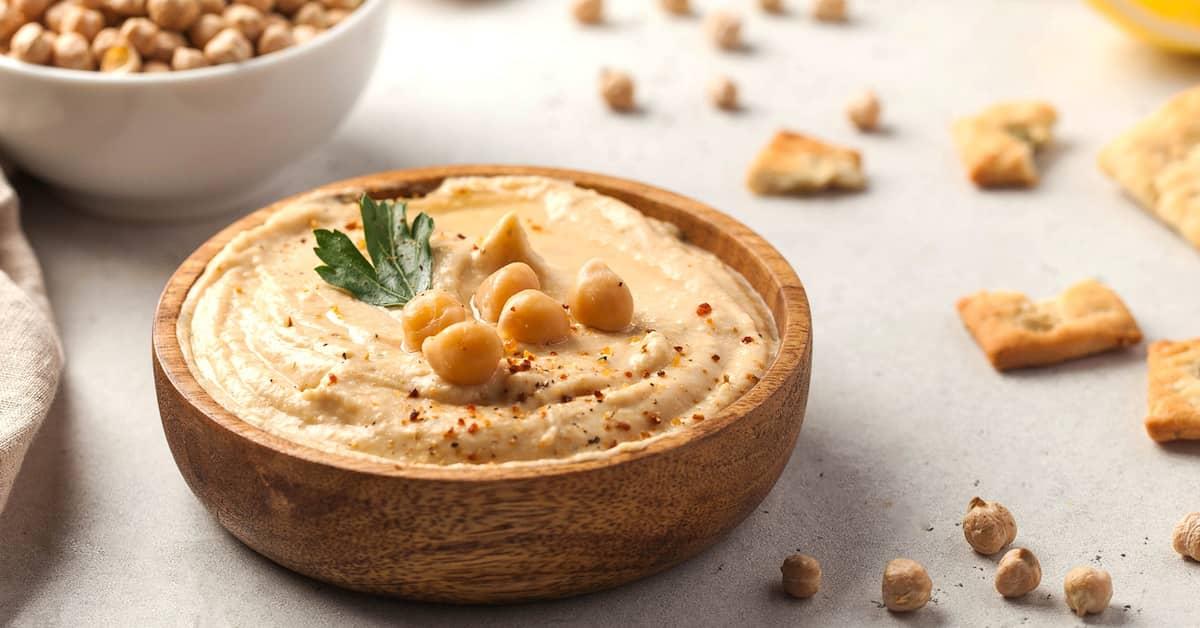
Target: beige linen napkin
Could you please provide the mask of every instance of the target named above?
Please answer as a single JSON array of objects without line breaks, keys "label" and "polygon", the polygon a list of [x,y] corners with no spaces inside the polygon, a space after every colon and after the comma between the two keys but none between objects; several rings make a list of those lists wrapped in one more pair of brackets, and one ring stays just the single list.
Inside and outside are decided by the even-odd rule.
[{"label": "beige linen napkin", "polygon": [[0,512],[4,508],[18,471],[30,444],[43,420],[57,390],[63,360],[61,346],[55,330],[39,267],[31,249],[20,228],[18,199],[4,176],[0,173]]}]

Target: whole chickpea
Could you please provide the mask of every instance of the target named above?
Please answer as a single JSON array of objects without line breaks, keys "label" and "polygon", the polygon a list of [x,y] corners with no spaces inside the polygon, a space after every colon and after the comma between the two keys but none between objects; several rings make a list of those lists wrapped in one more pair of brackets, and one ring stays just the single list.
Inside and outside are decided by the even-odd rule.
[{"label": "whole chickpea", "polygon": [[153,53],[155,48],[155,37],[159,31],[159,26],[147,18],[141,17],[134,17],[126,20],[121,26],[119,31],[122,38],[134,47],[141,57],[147,57]]},{"label": "whole chickpea", "polygon": [[1187,514],[1173,529],[1172,542],[1173,549],[1181,555],[1200,562],[1200,511]]},{"label": "whole chickpea", "polygon": [[1016,538],[1017,526],[1011,513],[999,502],[988,502],[975,496],[969,503],[968,510],[962,521],[962,530],[967,541],[976,552],[986,555],[993,555]]},{"label": "whole chickpea", "polygon": [[197,20],[201,13],[201,9],[197,0],[146,0],[146,6],[150,19],[164,29],[176,31],[185,31]]},{"label": "whole chickpea", "polygon": [[9,0],[16,9],[28,20],[39,20],[50,5],[52,0]]},{"label": "whole chickpea", "polygon": [[171,66],[173,70],[178,71],[206,67],[209,65],[202,51],[194,48],[186,47],[176,48],[173,54],[171,62]]},{"label": "whole chickpea", "polygon": [[301,25],[309,25],[319,29],[323,29],[327,27],[327,19],[326,10],[324,6],[318,2],[310,1],[301,6],[294,14],[292,20],[294,24]]},{"label": "whole chickpea", "polygon": [[245,61],[253,56],[253,48],[250,42],[242,32],[235,28],[225,28],[212,38],[204,47],[205,58],[210,64],[215,65]]},{"label": "whole chickpea", "polygon": [[343,9],[327,9],[326,14],[326,28],[332,28],[349,16],[351,12]]},{"label": "whole chickpea", "polygon": [[579,322],[589,327],[611,332],[619,331],[628,327],[632,319],[634,308],[633,297],[627,284],[600,259],[592,258],[581,267],[568,297],[571,313]]},{"label": "whole chickpea", "polygon": [[1064,591],[1069,608],[1074,611],[1077,616],[1083,616],[1090,613],[1101,613],[1106,609],[1111,599],[1113,592],[1111,576],[1106,571],[1088,566],[1079,566],[1069,571],[1064,582]]},{"label": "whole chickpea", "polygon": [[142,65],[141,56],[131,44],[122,40],[115,43],[106,50],[100,60],[100,72],[123,74],[140,72]]},{"label": "whole chickpea", "polygon": [[677,15],[687,15],[691,13],[690,0],[660,0],[660,3],[663,9],[668,12]]},{"label": "whole chickpea", "polygon": [[[65,2],[59,2],[48,7],[43,16],[43,21],[46,27],[55,32],[61,32],[62,18],[66,13],[81,10],[81,6]],[[6,2],[4,5],[6,9],[8,5]]]},{"label": "whole chickpea", "polygon": [[226,8],[223,15],[226,26],[241,31],[247,40],[256,41],[261,35],[265,26],[263,13],[254,7],[238,3],[230,5]]},{"label": "whole chickpea", "polygon": [[571,7],[571,13],[578,23],[589,25],[598,24],[603,21],[603,0],[573,0]]},{"label": "whole chickpea", "polygon": [[713,104],[720,109],[728,111],[735,111],[738,107],[738,91],[737,86],[728,76],[719,76],[712,81],[709,87],[709,92],[710,98]]},{"label": "whole chickpea", "polygon": [[533,251],[531,243],[515,212],[509,212],[502,216],[481,241],[477,250],[474,254],[476,264],[483,271],[492,272],[512,262],[525,262],[535,269],[539,268],[541,263],[539,256]]},{"label": "whole chickpea", "polygon": [[453,324],[465,321],[470,318],[466,309],[454,296],[444,290],[432,289],[421,293],[409,301],[404,307],[401,314],[401,324],[404,336],[404,346],[410,351],[419,351],[425,339],[435,335]]},{"label": "whole chickpea", "polygon": [[124,42],[118,30],[112,27],[107,27],[97,33],[91,44],[91,51],[94,57],[98,59],[102,58],[107,50],[118,43]]},{"label": "whole chickpea", "polygon": [[26,23],[26,18],[11,3],[5,2],[0,2],[0,42],[7,43],[13,34],[22,26]]},{"label": "whole chickpea", "polygon": [[505,304],[499,318],[498,329],[500,335],[523,343],[543,345],[553,344],[567,339],[570,332],[570,321],[565,311],[560,303],[539,290],[527,289],[512,296]]},{"label": "whole chickpea", "polygon": [[320,30],[310,25],[301,24],[293,27],[292,32],[293,37],[297,45],[305,43],[311,40],[320,34]]},{"label": "whole chickpea", "polygon": [[263,55],[278,51],[295,45],[296,43],[290,25],[272,24],[264,29],[262,36],[259,39],[257,47],[258,54]]},{"label": "whole chickpea", "polygon": [[887,564],[884,571],[882,585],[882,595],[885,606],[892,612],[906,612],[918,610],[926,605],[931,596],[932,582],[924,567],[915,561],[904,558],[897,558]]},{"label": "whole chickpea", "polygon": [[820,587],[822,575],[820,564],[814,557],[802,554],[794,554],[785,559],[781,567],[783,589],[788,595],[798,598],[809,598],[815,595]]},{"label": "whole chickpea", "polygon": [[821,21],[844,21],[847,16],[846,0],[813,0],[812,9],[813,17]]},{"label": "whole chickpea", "polygon": [[276,12],[271,12],[264,14],[264,34],[266,29],[274,25],[282,25],[287,27],[290,29],[292,25],[291,21],[285,16]]},{"label": "whole chickpea", "polygon": [[723,10],[718,10],[709,14],[705,21],[705,28],[712,42],[718,47],[725,50],[736,50],[742,47],[741,32],[742,22],[739,16],[729,11]]},{"label": "whole chickpea", "polygon": [[362,5],[362,0],[319,0],[326,8],[333,10],[339,10],[352,11]]},{"label": "whole chickpea", "polygon": [[59,67],[80,70],[95,70],[95,59],[92,54],[87,39],[82,35],[76,32],[68,32],[59,35],[54,42],[52,58],[53,65]]},{"label": "whole chickpea", "polygon": [[627,112],[632,111],[636,108],[635,99],[635,86],[632,78],[627,72],[607,68],[602,70],[599,81],[600,94],[610,109],[620,112]]},{"label": "whole chickpea", "polygon": [[152,60],[147,62],[143,65],[142,72],[147,74],[152,73],[159,73],[170,72],[171,70],[170,66],[166,63],[158,60]]},{"label": "whole chickpea", "polygon": [[497,370],[503,354],[503,344],[493,327],[476,321],[465,321],[450,325],[435,335],[428,338],[422,343],[422,352],[434,372],[443,379],[453,384],[468,386],[486,383]]},{"label": "whole chickpea", "polygon": [[1034,554],[1025,548],[1015,548],[1008,551],[1001,559],[998,564],[994,582],[995,589],[1004,597],[1009,598],[1020,597],[1036,589],[1040,582],[1042,575],[1040,563]]},{"label": "whole chickpea", "polygon": [[783,0],[759,0],[760,8],[767,13],[778,14],[784,13],[784,5]]},{"label": "whole chickpea", "polygon": [[499,320],[505,304],[512,296],[522,291],[540,289],[540,282],[536,273],[529,265],[523,262],[513,262],[504,266],[487,277],[480,285],[474,294],[474,304],[480,315],[486,321],[495,322]]},{"label": "whole chickpea", "polygon": [[876,94],[871,90],[865,90],[847,105],[847,116],[857,129],[868,133],[878,128],[881,111],[881,104]]},{"label": "whole chickpea", "polygon": [[196,20],[188,31],[188,37],[192,45],[199,48],[203,48],[220,32],[225,29],[225,23],[221,15],[210,13],[204,13]]},{"label": "whole chickpea", "polygon": [[74,9],[64,13],[58,29],[60,33],[74,32],[83,36],[86,41],[92,41],[103,27],[105,22],[103,14],[96,10],[75,6]]},{"label": "whole chickpea", "polygon": [[275,4],[275,0],[235,0],[238,2],[252,7],[264,14],[264,15],[273,11]]},{"label": "whole chickpea", "polygon": [[219,15],[223,13],[227,5],[226,0],[197,0],[198,5],[202,14],[214,14]]},{"label": "whole chickpea", "polygon": [[45,29],[40,23],[31,22],[20,27],[12,37],[10,44],[10,54],[15,58],[30,63],[44,65],[50,62],[52,56],[55,39],[54,35]]},{"label": "whole chickpea", "polygon": [[152,60],[158,61],[168,64],[171,62],[175,50],[186,46],[187,42],[183,35],[173,31],[167,31],[163,30],[156,34],[154,41],[154,48],[149,57]]}]

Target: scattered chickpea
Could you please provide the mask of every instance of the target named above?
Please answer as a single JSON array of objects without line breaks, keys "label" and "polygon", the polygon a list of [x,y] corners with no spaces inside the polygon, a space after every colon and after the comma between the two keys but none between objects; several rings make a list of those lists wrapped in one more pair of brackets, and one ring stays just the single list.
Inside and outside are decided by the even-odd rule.
[{"label": "scattered chickpea", "polygon": [[225,28],[210,40],[204,47],[205,58],[210,64],[215,65],[245,61],[253,55],[253,48],[250,42],[240,30],[233,28]]},{"label": "scattered chickpea", "polygon": [[1001,559],[998,564],[994,584],[996,589],[1003,597],[1010,598],[1020,597],[1036,589],[1040,582],[1042,575],[1040,563],[1034,554],[1025,548],[1015,548],[1008,551]]},{"label": "scattered chickpea", "polygon": [[847,14],[847,9],[845,0],[813,0],[812,9],[813,17],[821,21],[825,21],[829,22],[846,20]]},{"label": "scattered chickpea", "polygon": [[634,307],[633,297],[627,284],[602,260],[593,258],[584,263],[577,274],[575,282],[568,297],[571,313],[580,323],[599,330],[613,332],[623,330],[631,324]]},{"label": "scattered chickpea", "polygon": [[528,289],[517,293],[507,300],[500,315],[497,329],[501,336],[528,344],[547,345],[563,341],[570,335],[570,322],[566,312],[560,303],[539,290]]},{"label": "scattered chickpea", "polygon": [[661,0],[661,5],[665,11],[677,15],[687,15],[691,13],[690,0]]},{"label": "scattered chickpea", "polygon": [[53,65],[64,68],[80,70],[92,70],[95,66],[95,59],[91,52],[87,39],[82,35],[76,32],[68,32],[59,35],[54,41],[52,59]]},{"label": "scattered chickpea", "polygon": [[1017,526],[1011,513],[999,502],[988,502],[975,496],[969,503],[968,510],[962,521],[962,530],[967,541],[976,552],[986,555],[994,554],[1014,540],[1017,533]]},{"label": "scattered chickpea", "polygon": [[221,15],[209,13],[205,13],[196,20],[188,31],[189,40],[194,47],[202,48],[220,32],[225,29],[225,23]]},{"label": "scattered chickpea", "polygon": [[1187,514],[1173,529],[1172,544],[1175,551],[1184,556],[1200,562],[1200,511]]},{"label": "scattered chickpea", "polygon": [[508,212],[498,220],[479,245],[474,255],[476,264],[485,272],[493,272],[513,262],[525,262],[536,270],[542,263],[539,256],[533,251],[532,246],[516,212]]},{"label": "scattered chickpea", "polygon": [[140,71],[142,64],[141,56],[133,46],[122,40],[115,43],[106,50],[100,60],[100,71],[111,73],[134,73]]},{"label": "scattered chickpea", "polygon": [[254,7],[238,3],[234,3],[225,9],[223,16],[227,27],[239,30],[247,40],[254,41],[260,37],[265,26],[263,13]]},{"label": "scattered chickpea", "polygon": [[591,25],[600,23],[603,19],[603,0],[573,0],[571,7],[572,14],[579,23]]},{"label": "scattered chickpea", "polygon": [[1112,581],[1109,573],[1103,570],[1088,566],[1079,566],[1069,571],[1064,582],[1064,591],[1069,608],[1075,612],[1077,616],[1083,616],[1090,613],[1101,613],[1107,608],[1113,593]]},{"label": "scattered chickpea", "polygon": [[155,44],[155,37],[159,31],[159,26],[147,18],[135,17],[126,20],[120,28],[120,33],[123,39],[133,46],[142,57],[147,57],[154,52]]},{"label": "scattered chickpea", "polygon": [[12,4],[14,8],[24,16],[26,20],[39,20],[51,4],[51,0],[9,0]]},{"label": "scattered chickpea", "polygon": [[404,307],[401,314],[401,325],[404,336],[404,346],[410,351],[419,351],[426,338],[432,337],[451,325],[468,320],[470,317],[466,309],[456,297],[443,290],[432,289],[421,293],[409,301]]},{"label": "scattered chickpea", "polygon": [[497,370],[503,355],[503,343],[493,328],[477,321],[465,321],[450,325],[435,335],[428,338],[422,343],[422,351],[432,370],[440,377],[450,383],[460,385],[476,385],[486,383]]},{"label": "scattered chickpea", "polygon": [[146,0],[146,7],[150,19],[164,29],[179,31],[187,30],[198,18],[201,13],[201,7],[197,0]]},{"label": "scattered chickpea", "polygon": [[736,84],[728,76],[719,76],[711,82],[709,89],[710,98],[713,104],[720,109],[728,111],[733,111],[737,109],[739,105],[738,100],[738,89]]},{"label": "scattered chickpea", "polygon": [[878,128],[881,111],[881,103],[873,90],[865,90],[849,103],[846,111],[848,117],[858,130],[865,132],[870,132]]},{"label": "scattered chickpea", "polygon": [[635,87],[632,77],[624,71],[609,69],[604,69],[601,73],[599,82],[600,88],[600,94],[611,110],[621,112],[628,112],[635,109]]},{"label": "scattered chickpea", "polygon": [[505,304],[510,298],[521,291],[541,288],[537,273],[528,264],[521,262],[513,262],[504,266],[487,277],[480,285],[474,294],[474,304],[482,319],[492,322],[499,320]]},{"label": "scattered chickpea", "polygon": [[107,9],[118,16],[133,17],[141,17],[146,15],[146,11],[145,0],[102,0],[102,8]]},{"label": "scattered chickpea", "polygon": [[209,65],[202,51],[198,49],[186,47],[176,48],[173,54],[171,62],[171,66],[173,70],[178,71],[205,67]]},{"label": "scattered chickpea", "polygon": [[109,27],[101,30],[92,41],[91,46],[91,52],[96,59],[101,59],[109,48],[124,41],[123,40],[117,28]]},{"label": "scattered chickpea", "polygon": [[932,582],[925,568],[915,561],[904,558],[897,558],[889,562],[885,567],[882,584],[882,594],[884,603],[890,612],[906,612],[918,610],[926,605],[931,596]]},{"label": "scattered chickpea", "polygon": [[809,598],[815,595],[820,587],[822,575],[820,564],[814,557],[802,554],[794,554],[785,559],[781,567],[783,589],[788,595],[798,598]]},{"label": "scattered chickpea", "polygon": [[53,34],[46,30],[40,23],[31,22],[20,27],[12,37],[10,44],[10,53],[13,57],[25,62],[44,65],[50,62],[53,52],[55,38]]},{"label": "scattered chickpea", "polygon": [[783,0],[759,0],[759,4],[761,9],[768,13],[776,14],[780,14],[784,13],[784,5]]},{"label": "scattered chickpea", "polygon": [[273,24],[264,29],[257,46],[258,54],[262,55],[281,50],[295,45],[296,41],[293,35],[290,26],[278,24]]},{"label": "scattered chickpea", "polygon": [[740,17],[730,11],[718,10],[709,14],[705,21],[705,28],[710,38],[717,47],[726,50],[735,50],[742,47],[741,34],[742,23]]},{"label": "scattered chickpea", "polygon": [[301,25],[309,25],[319,29],[326,28],[327,24],[327,16],[325,7],[318,2],[310,1],[301,6],[295,13],[292,20],[294,24]]}]

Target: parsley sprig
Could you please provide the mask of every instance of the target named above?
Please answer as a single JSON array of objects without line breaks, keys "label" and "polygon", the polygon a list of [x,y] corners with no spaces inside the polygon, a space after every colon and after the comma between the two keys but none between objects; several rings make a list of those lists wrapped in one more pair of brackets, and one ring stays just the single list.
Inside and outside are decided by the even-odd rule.
[{"label": "parsley sprig", "polygon": [[370,263],[346,234],[338,230],[317,229],[313,231],[317,244],[313,251],[324,264],[314,269],[324,281],[348,292],[361,301],[384,307],[402,306],[419,293],[430,288],[432,280],[432,252],[429,240],[434,228],[434,220],[425,213],[418,214],[409,226],[406,213],[406,202],[375,201],[364,193],[359,203],[367,250],[371,258]]}]

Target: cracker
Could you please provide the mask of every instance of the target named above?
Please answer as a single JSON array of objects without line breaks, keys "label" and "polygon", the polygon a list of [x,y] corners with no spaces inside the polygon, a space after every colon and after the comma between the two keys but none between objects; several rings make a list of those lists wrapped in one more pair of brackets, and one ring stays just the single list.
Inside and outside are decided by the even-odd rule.
[{"label": "cracker", "polygon": [[1195,246],[1200,247],[1200,198],[1196,195],[1200,188],[1197,178],[1200,174],[1200,87],[1194,87],[1175,96],[1158,110],[1129,129],[1103,149],[1098,159],[1101,169],[1145,209],[1176,230]]},{"label": "cracker", "polygon": [[1187,341],[1158,341],[1150,345],[1148,355],[1148,413],[1144,423],[1150,438],[1160,442],[1182,439],[1200,440],[1200,338]]},{"label": "cracker", "polygon": [[750,168],[747,177],[747,187],[758,195],[781,195],[810,193],[834,189],[857,190],[865,187],[866,179],[862,170],[861,155],[855,150],[826,143],[811,137],[784,130],[779,131],[757,156]]},{"label": "cracker", "polygon": [[961,319],[994,367],[1000,371],[1018,368],[1053,364],[1121,347],[1129,346],[1140,342],[1142,335],[1134,319],[1118,295],[1096,280],[1086,280],[1069,288],[1056,298],[1033,303],[1025,294],[1013,292],[982,292],[960,299],[956,305]]},{"label": "cracker", "polygon": [[1052,141],[1052,129],[1057,119],[1057,112],[1051,105],[1040,101],[1021,101],[994,104],[976,115],[956,120],[952,127],[953,137],[968,176],[972,182],[981,187],[1026,187],[1035,185],[1039,179],[1034,157],[1036,151]]}]

